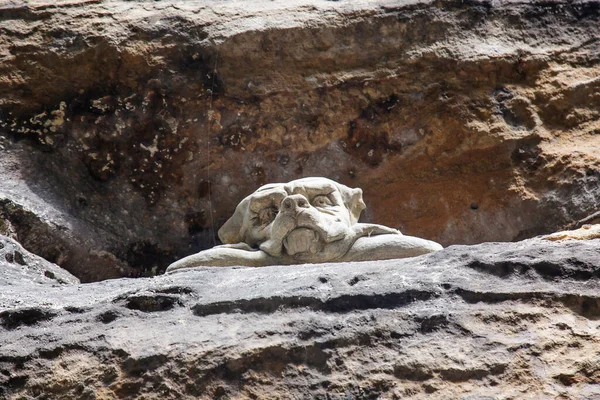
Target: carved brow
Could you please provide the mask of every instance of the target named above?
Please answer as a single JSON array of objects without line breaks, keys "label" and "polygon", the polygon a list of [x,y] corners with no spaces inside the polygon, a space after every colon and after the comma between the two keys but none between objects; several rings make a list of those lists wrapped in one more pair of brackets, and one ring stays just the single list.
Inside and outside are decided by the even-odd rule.
[{"label": "carved brow", "polygon": [[249,210],[254,213],[258,213],[262,209],[266,207],[270,206],[274,204],[278,207],[278,202],[279,196],[282,200],[284,196],[282,193],[272,193],[267,195],[256,198],[252,198],[249,206]]},{"label": "carved brow", "polygon": [[327,187],[329,188],[323,188],[325,189],[312,193],[311,194],[312,199],[313,198],[317,196],[326,196],[328,197],[335,193],[338,190],[335,188]]},{"label": "carved brow", "polygon": [[325,196],[329,196],[335,192],[335,190],[331,190],[331,191],[319,193],[315,194],[315,197],[320,195]]},{"label": "carved brow", "polygon": [[321,195],[328,196],[337,191],[337,188],[327,185],[326,187],[320,188],[298,188],[292,192],[295,194],[302,194],[308,197],[314,198],[313,197]]}]

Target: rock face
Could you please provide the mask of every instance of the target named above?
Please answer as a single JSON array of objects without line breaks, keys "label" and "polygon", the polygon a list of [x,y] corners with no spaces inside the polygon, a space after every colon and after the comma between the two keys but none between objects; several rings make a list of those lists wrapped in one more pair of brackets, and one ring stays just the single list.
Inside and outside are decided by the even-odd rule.
[{"label": "rock face", "polygon": [[[54,285],[77,284],[81,282],[78,279],[60,267],[45,260],[40,257],[30,253],[14,240],[0,234],[0,306],[6,306],[5,302],[7,298],[14,300],[8,293],[10,292],[9,286],[14,285],[19,286],[23,284],[48,285]],[[17,300],[18,303],[22,302]]]},{"label": "rock face", "polygon": [[512,244],[490,243],[473,246],[454,246],[433,254],[411,259],[371,262],[249,268],[204,268],[152,278],[110,280],[82,285],[50,286],[12,276],[12,284],[3,289],[0,305],[0,398],[96,399],[129,398],[162,399],[212,398],[417,399],[539,399],[543,398],[592,399],[600,397],[600,241],[553,241],[533,239]]},{"label": "rock face", "polygon": [[[279,0],[241,3],[232,1],[10,0],[0,3],[0,399],[348,398],[481,399],[600,398],[600,243],[597,226],[600,200],[600,1],[534,2],[356,0],[352,1]],[[447,245],[516,240],[563,229],[581,229],[514,243],[455,246],[415,259],[259,268],[206,268],[152,278],[106,279],[155,275],[176,259],[216,244],[216,232],[240,200],[266,182],[285,182],[305,176],[323,176],[364,190],[368,208],[363,222],[382,224]]]},{"label": "rock face", "polygon": [[365,190],[368,208],[364,222],[381,223],[446,245],[515,240],[555,231],[596,213],[600,201],[599,118],[600,114],[600,2],[389,1],[379,0],[326,2],[307,0],[278,0],[243,4],[231,1],[38,1],[7,1],[0,6],[0,211],[26,248],[68,269],[84,281],[159,273],[173,260],[216,244],[215,233],[241,199],[264,183],[289,181],[304,176],[324,176]]}]

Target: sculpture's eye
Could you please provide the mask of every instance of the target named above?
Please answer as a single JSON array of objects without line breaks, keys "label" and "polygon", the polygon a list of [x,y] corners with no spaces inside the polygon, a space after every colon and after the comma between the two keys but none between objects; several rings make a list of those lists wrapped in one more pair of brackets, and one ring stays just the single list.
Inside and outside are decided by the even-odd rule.
[{"label": "sculpture's eye", "polygon": [[258,216],[261,226],[265,226],[271,223],[275,218],[279,210],[275,207],[267,207],[259,211]]},{"label": "sculpture's eye", "polygon": [[328,196],[323,195],[319,195],[314,198],[312,202],[313,206],[318,207],[325,207],[333,205],[333,204],[331,200]]}]

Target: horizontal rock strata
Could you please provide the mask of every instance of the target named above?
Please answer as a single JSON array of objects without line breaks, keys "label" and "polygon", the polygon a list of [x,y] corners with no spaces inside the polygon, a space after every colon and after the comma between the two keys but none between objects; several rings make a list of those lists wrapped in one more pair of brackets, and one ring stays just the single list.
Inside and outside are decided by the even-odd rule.
[{"label": "horizontal rock strata", "polygon": [[0,7],[0,177],[0,217],[11,224],[21,243],[28,249],[68,269],[84,281],[154,274],[176,259],[215,244],[215,232],[241,199],[263,183],[287,181],[304,176],[324,176],[364,190],[368,207],[365,222],[383,223],[446,245],[522,239],[577,224],[597,212],[600,201],[599,117],[600,5],[598,1],[555,2],[425,1],[343,1],[281,0],[246,3],[230,1],[38,1],[5,1]]},{"label": "horizontal rock strata", "polygon": [[473,246],[453,246],[434,254],[411,259],[372,262],[253,268],[205,268],[151,278],[110,280],[82,285],[46,285],[0,269],[1,277],[10,281],[0,297],[0,397],[11,399],[91,399],[134,398],[157,399],[216,398],[412,399],[592,399],[600,396],[600,240],[556,241],[533,239],[512,244],[490,243]]}]

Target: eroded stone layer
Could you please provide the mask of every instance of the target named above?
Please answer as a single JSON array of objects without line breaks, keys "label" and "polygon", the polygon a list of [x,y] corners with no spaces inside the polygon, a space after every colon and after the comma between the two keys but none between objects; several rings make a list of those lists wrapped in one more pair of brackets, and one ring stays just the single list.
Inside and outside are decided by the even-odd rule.
[{"label": "eroded stone layer", "polygon": [[289,181],[304,176],[324,176],[364,190],[368,207],[364,222],[380,223],[445,244],[508,241],[558,230],[597,211],[600,200],[600,96],[600,2],[592,1],[569,2],[403,1],[382,0],[326,2],[305,0],[241,3],[233,1],[70,1],[4,2],[0,9],[0,127],[2,134],[0,165],[0,215],[11,223],[25,247],[65,267],[85,281],[154,273],[178,258],[215,244],[215,233],[241,199],[264,183]]},{"label": "eroded stone layer", "polygon": [[0,264],[0,278],[10,281],[0,294],[0,397],[11,399],[215,399],[350,399],[509,399],[591,399],[600,397],[600,239],[584,241],[534,239],[516,243],[493,243],[470,246],[456,246],[418,258],[387,261],[256,268],[207,268],[150,278],[109,280],[83,285],[49,285],[7,274]]}]

